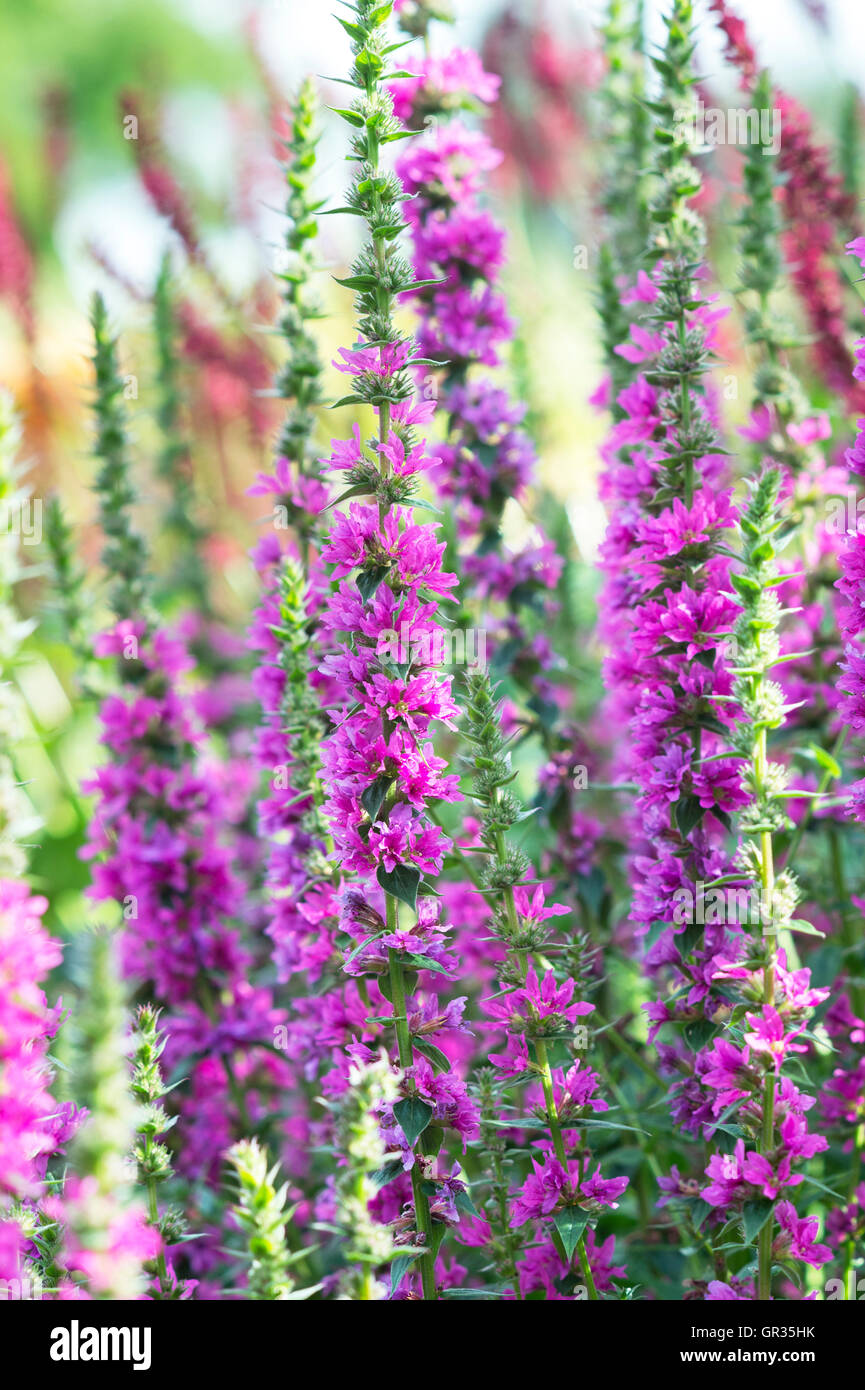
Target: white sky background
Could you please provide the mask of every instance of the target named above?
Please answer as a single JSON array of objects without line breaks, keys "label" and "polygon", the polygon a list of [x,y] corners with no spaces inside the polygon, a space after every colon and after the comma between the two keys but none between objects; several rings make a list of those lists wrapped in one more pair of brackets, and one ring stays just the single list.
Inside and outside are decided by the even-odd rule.
[{"label": "white sky background", "polygon": [[[865,0],[827,0],[831,21],[830,35],[823,35],[798,0],[733,0],[733,8],[745,19],[761,59],[781,84],[803,97],[865,78]],[[104,245],[119,268],[146,288],[153,280],[166,235],[130,170],[127,176],[116,174],[80,187],[61,214],[57,230],[57,246],[68,272],[75,300],[83,307],[93,287],[99,284],[120,309],[123,300],[82,251],[88,240]],[[205,32],[242,37],[243,20],[251,11],[258,19],[261,50],[276,81],[288,97],[307,74],[342,76],[350,63],[348,39],[332,15],[339,7],[331,0],[174,0],[174,6]],[[194,169],[198,185],[229,197],[235,157],[228,119],[218,94],[208,91],[206,71],[200,88],[180,93],[167,112],[166,137],[173,153]],[[262,248],[247,231],[222,232],[207,248],[230,283],[239,290],[261,264]],[[322,195],[338,199],[348,173],[343,158],[345,127],[336,119],[328,125],[320,151],[319,184]],[[605,6],[592,0],[523,0],[526,14],[545,13],[555,24],[589,26],[603,14]],[[724,69],[721,39],[707,4],[696,1],[700,40],[698,69],[711,85]],[[477,43],[490,16],[501,8],[501,0],[454,0],[458,18],[452,41],[469,45]],[[343,259],[350,253],[348,219],[325,219],[322,247],[331,258]],[[662,42],[666,0],[648,0],[649,36],[654,43]],[[261,210],[261,240],[277,244],[280,234],[280,218]],[[338,103],[344,90],[333,86],[323,99]],[[729,70],[719,90],[732,91],[736,77]],[[274,167],[273,198],[282,198]],[[448,31],[437,25],[442,44]]]}]

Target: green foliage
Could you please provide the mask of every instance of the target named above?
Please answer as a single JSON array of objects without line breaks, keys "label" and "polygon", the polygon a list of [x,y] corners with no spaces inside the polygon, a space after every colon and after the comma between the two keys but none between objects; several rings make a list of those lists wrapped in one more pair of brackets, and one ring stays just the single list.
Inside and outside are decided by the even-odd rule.
[{"label": "green foliage", "polygon": [[49,213],[57,198],[56,174],[40,155],[44,146],[46,98],[55,100],[71,132],[73,152],[87,151],[89,167],[126,163],[119,95],[128,88],[147,90],[154,100],[185,85],[198,85],[205,70],[211,83],[234,91],[251,81],[251,66],[241,47],[185,22],[178,7],[167,0],[76,0],[71,10],[67,0],[0,0],[0,44],[3,78],[0,88],[0,144],[11,167],[17,198],[30,238],[45,255],[53,251]]},{"label": "green foliage", "polygon": [[94,337],[95,400],[94,411],[96,430],[94,453],[100,464],[95,484],[99,500],[100,522],[105,539],[103,563],[110,577],[109,599],[115,615],[120,620],[141,618],[148,593],[148,557],[145,542],[133,523],[132,511],[137,497],[131,479],[132,472],[127,419],[124,403],[125,386],[119,372],[117,356],[117,341],[109,332],[107,313],[103,297],[97,293],[93,299],[91,320]]},{"label": "green foliage", "polygon": [[289,1270],[297,1258],[288,1249],[287,1228],[291,1213],[286,1207],[287,1184],[277,1188],[274,1184],[279,1164],[269,1168],[266,1151],[254,1139],[237,1141],[228,1151],[227,1160],[230,1166],[234,1200],[231,1210],[237,1224],[245,1236],[248,1265],[247,1297],[252,1300],[287,1301],[306,1299],[316,1292],[315,1288],[297,1289]]}]

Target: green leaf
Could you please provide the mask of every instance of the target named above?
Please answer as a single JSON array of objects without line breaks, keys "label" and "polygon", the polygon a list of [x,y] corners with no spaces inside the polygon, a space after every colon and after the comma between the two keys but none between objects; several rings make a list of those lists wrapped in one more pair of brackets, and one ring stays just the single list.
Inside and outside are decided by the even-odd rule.
[{"label": "green leaf", "polygon": [[374,496],[373,489],[367,484],[362,483],[353,485],[328,504],[324,510],[328,510],[339,505],[354,496]]},{"label": "green leaf", "polygon": [[405,957],[405,961],[418,969],[422,969],[445,975],[449,973],[445,967],[431,957],[421,954],[412,953]]},{"label": "green leaf", "polygon": [[375,276],[367,274],[368,275],[356,275],[343,278],[333,277],[337,283],[344,287],[355,290],[361,291],[375,288],[378,284]]},{"label": "green leaf", "polygon": [[841,1204],[845,1204],[848,1199],[811,1176],[806,1175],[804,1179],[805,1185],[809,1184],[828,1194]]},{"label": "green leaf", "polygon": [[743,1223],[744,1237],[747,1244],[752,1244],[772,1213],[774,1205],[772,1199],[762,1198],[757,1200],[746,1202],[743,1209]]},{"label": "green leaf", "polygon": [[554,1214],[554,1223],[562,1241],[567,1260],[570,1262],[578,1242],[586,1228],[589,1218],[588,1213],[577,1207],[568,1206],[561,1209]]},{"label": "green leaf", "polygon": [[500,1284],[482,1289],[468,1288],[451,1288],[442,1290],[440,1297],[449,1301],[488,1300],[486,1301],[500,1300],[504,1292],[506,1292],[509,1286]]},{"label": "green leaf", "polygon": [[403,1169],[401,1160],[397,1159],[384,1165],[380,1168],[372,1172],[370,1176],[378,1189],[382,1188],[399,1176]]},{"label": "green leaf", "polygon": [[365,604],[368,603],[390,571],[390,566],[380,566],[362,570],[357,577],[357,587]]},{"label": "green leaf", "polygon": [[795,918],[781,924],[781,929],[786,929],[796,933],[806,935],[818,937],[822,940],[825,939],[825,934],[812,924],[805,919],[797,919]]},{"label": "green leaf", "polygon": [[391,1293],[393,1294],[397,1292],[404,1277],[414,1261],[420,1257],[416,1254],[410,1255],[400,1255],[392,1262],[391,1269]]},{"label": "green leaf", "polygon": [[371,821],[375,822],[394,779],[384,775],[379,775],[361,795],[361,804],[369,816]]},{"label": "green leaf", "polygon": [[584,1128],[600,1128],[614,1130],[618,1132],[624,1131],[643,1134],[649,1134],[649,1131],[622,1123],[618,1121],[601,1120],[593,1117],[589,1117],[581,1119],[575,1123],[574,1127],[578,1125],[581,1130]]},{"label": "green leaf", "polygon": [[[444,1142],[444,1130],[438,1125],[430,1124],[421,1136],[420,1143],[420,1151],[423,1155],[433,1157],[437,1156]],[[433,1191],[435,1192],[435,1183],[433,1183]]]},{"label": "green leaf", "polygon": [[683,1031],[683,1037],[688,1047],[695,1052],[699,1051],[709,1043],[719,1030],[710,1020],[704,1018],[696,1020],[686,1025]]},{"label": "green leaf", "polygon": [[433,1114],[433,1109],[418,1097],[414,1096],[398,1102],[394,1105],[393,1113],[409,1144],[413,1148],[419,1137],[429,1124]]},{"label": "green leaf", "polygon": [[425,1039],[413,1037],[412,1042],[414,1050],[425,1056],[433,1065],[435,1069],[441,1072],[445,1072],[451,1069],[450,1061],[441,1049]]},{"label": "green leaf", "polygon": [[357,128],[362,128],[365,123],[363,116],[356,112],[348,109],[343,108],[329,107],[334,113],[339,115],[344,119]]},{"label": "green leaf", "polygon": [[363,28],[337,15],[338,16],[334,16],[351,38],[356,42],[360,44],[364,43],[366,39],[366,34]]},{"label": "green leaf", "polygon": [[[425,288],[442,285],[447,282],[443,279],[428,279],[413,281],[399,288],[398,293],[411,293]],[[437,366],[444,365],[441,361],[434,359],[416,359],[416,362],[421,363],[428,361],[429,365],[433,365]]]},{"label": "green leaf", "polygon": [[382,138],[381,143],[389,143],[425,134],[426,130],[402,130],[385,135]]},{"label": "green leaf", "polygon": [[703,1223],[707,1217],[714,1209],[706,1201],[701,1198],[697,1198],[694,1203],[692,1210],[692,1219],[695,1230],[699,1231]]},{"label": "green leaf", "polygon": [[675,816],[677,827],[683,836],[687,837],[704,815],[704,810],[697,797],[691,794],[687,794],[678,801],[675,810]]},{"label": "green leaf", "polygon": [[744,597],[758,596],[761,589],[759,582],[747,574],[741,573],[735,573],[730,575],[730,581],[738,593]]},{"label": "green leaf", "polygon": [[373,934],[366,938],[356,945],[346,957],[344,963],[347,964],[354,960],[364,948],[378,937],[384,933],[379,932]]},{"label": "green leaf", "polygon": [[480,1215],[471,1198],[470,1193],[467,1191],[458,1191],[455,1198],[455,1204],[458,1210],[474,1217],[479,1217]]},{"label": "green leaf", "polygon": [[387,871],[383,865],[379,866],[377,873],[377,881],[384,891],[403,902],[414,911],[416,904],[418,887],[420,882],[420,874],[416,867],[399,864],[391,871]]}]

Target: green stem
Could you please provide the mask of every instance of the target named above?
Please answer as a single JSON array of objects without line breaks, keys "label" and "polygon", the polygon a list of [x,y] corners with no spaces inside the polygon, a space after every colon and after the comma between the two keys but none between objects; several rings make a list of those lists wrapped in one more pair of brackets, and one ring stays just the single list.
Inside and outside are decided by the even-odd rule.
[{"label": "green stem", "polygon": [[[775,973],[776,939],[774,923],[773,897],[775,880],[772,833],[764,830],[760,836],[760,865],[762,900],[761,920],[769,923],[769,932],[764,939],[765,952],[763,1001],[766,1006],[775,1007]],[[757,1293],[758,1301],[771,1300],[772,1269],[772,1249],[774,1233],[774,1218],[771,1213],[759,1235]],[[768,1157],[774,1148],[774,1118],[775,1078],[774,1071],[769,1071],[765,1077],[763,1100],[763,1120],[759,1152]],[[756,795],[762,800],[765,788],[767,771],[767,739],[765,727],[760,727],[755,748],[754,769]],[[761,676],[754,678],[754,684],[763,683]]]},{"label": "green stem", "polygon": [[[771,1299],[772,1276],[772,1250],[774,1235],[774,1216],[770,1214],[758,1237],[758,1264],[757,1297],[759,1301],[767,1301]],[[774,1115],[775,1077],[773,1072],[768,1072],[765,1080],[763,1099],[763,1121],[760,1152],[765,1155],[774,1147]]]},{"label": "green stem", "polygon": [[[427,1198],[422,1189],[423,1180],[416,1155],[412,1170],[412,1186],[418,1231],[422,1234],[428,1253],[419,1258],[423,1295],[424,1299],[435,1301],[437,1297],[435,1281],[431,1215]],[[402,962],[398,952],[390,948],[388,955],[390,991],[395,1017],[395,1025],[400,1066],[406,1071],[413,1066],[413,1049],[409,1031]],[[386,915],[388,932],[394,934],[398,927],[398,907],[396,899],[386,893]]]},{"label": "green stem", "polygon": [[[568,1165],[554,1093],[552,1075],[544,1039],[535,1039],[534,1043],[544,1096],[547,1122],[557,1160],[567,1174]],[[576,1247],[590,1301],[598,1301],[598,1295],[586,1252],[584,1238],[581,1234]]]},{"label": "green stem", "polygon": [[[680,407],[682,419],[682,430],[687,438],[690,427],[690,396],[689,381],[686,374],[682,373],[680,383]],[[694,460],[692,452],[688,452],[685,459],[684,481],[685,501],[686,507],[690,508],[693,502],[694,480]],[[678,319],[678,332],[679,346],[684,354],[686,346],[686,336],[687,330],[684,313]]]},{"label": "green stem", "polygon": [[[158,1233],[160,1216],[157,1195],[157,1180],[149,1171],[145,1181],[147,1197],[148,1215],[149,1223]],[[160,1288],[164,1296],[168,1296],[171,1292],[171,1283],[168,1276],[167,1265],[163,1246],[160,1239],[160,1248],[156,1258],[157,1272]],[[144,1154],[145,1164],[149,1163],[152,1146],[151,1135],[144,1135]]]},{"label": "green stem", "polygon": [[500,1156],[494,1153],[492,1160],[495,1184],[496,1200],[502,1229],[507,1263],[507,1272],[510,1278],[515,1296],[518,1301],[523,1301],[514,1251],[513,1234],[509,1224],[509,1216],[507,1204],[507,1185],[505,1181]]},{"label": "green stem", "polygon": [[[857,1280],[853,1267],[856,1250],[855,1239],[852,1235],[845,1245],[844,1262],[844,1274],[845,1300],[850,1301],[857,1301]],[[855,1201],[855,1192],[858,1185],[862,1151],[865,1146],[865,1122],[857,1127],[854,1140],[848,1194],[851,1203]]]}]

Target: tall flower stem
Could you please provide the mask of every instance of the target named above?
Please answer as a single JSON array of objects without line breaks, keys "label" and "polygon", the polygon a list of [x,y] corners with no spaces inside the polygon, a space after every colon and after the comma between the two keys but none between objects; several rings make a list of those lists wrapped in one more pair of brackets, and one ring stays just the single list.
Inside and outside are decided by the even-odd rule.
[{"label": "tall flower stem", "polygon": [[[556,1157],[563,1168],[567,1169],[567,1160],[555,1098],[552,1075],[545,1042],[538,1038],[535,1043],[535,1049],[544,1097],[547,1122],[553,1142]],[[590,1301],[598,1301],[597,1291],[587,1257],[584,1237],[580,1236],[576,1248]]]},{"label": "tall flower stem", "polygon": [[[782,475],[777,467],[766,472],[753,486],[750,504],[740,520],[744,543],[743,570],[730,576],[742,610],[735,626],[734,692],[743,712],[734,742],[749,766],[743,784],[751,799],[742,814],[740,828],[748,843],[740,849],[742,868],[754,872],[760,886],[760,923],[762,934],[763,1007],[775,1016],[777,931],[789,922],[796,891],[788,875],[776,877],[773,834],[789,825],[780,800],[786,781],[785,769],[768,761],[767,731],[782,726],[784,718],[783,693],[768,674],[779,657],[778,625],[781,607],[774,592],[778,574],[775,556],[786,538],[777,504]],[[775,1114],[776,1060],[773,1054],[767,1063],[762,1092],[762,1114],[757,1151],[771,1162],[775,1145]],[[764,1301],[771,1298],[774,1221],[771,1212],[758,1236],[757,1298]]]},{"label": "tall flower stem", "polygon": [[[760,836],[760,879],[764,915],[772,922],[773,917],[774,867],[772,833],[765,829]],[[774,1223],[771,1215],[759,1234],[757,1295],[759,1300],[770,1300],[771,1294],[772,1250]],[[764,1081],[762,1134],[759,1152],[769,1156],[774,1146],[774,1116],[775,1074],[769,1070]],[[765,940],[764,986],[763,1003],[773,1008],[775,1004],[775,970],[776,938],[773,928]],[[766,794],[766,728],[761,728],[758,735],[754,771],[755,788],[762,799]],[[755,701],[760,697],[756,682],[762,682],[762,677],[755,677],[753,694]]]},{"label": "tall flower stem", "polygon": [[[485,811],[481,836],[488,853],[483,883],[494,905],[494,929],[506,948],[507,958],[498,970],[505,987],[504,999],[521,1000],[509,1022],[509,1032],[523,1031],[526,1059],[530,1047],[535,1058],[527,1064],[540,1081],[544,1102],[544,1115],[556,1162],[566,1176],[570,1171],[545,1031],[562,1032],[568,1013],[559,1018],[539,1008],[532,994],[538,983],[532,964],[533,957],[543,960],[543,948],[549,932],[544,920],[562,910],[542,906],[543,891],[539,888],[529,904],[524,883],[531,866],[526,854],[509,845],[506,833],[525,817],[521,804],[509,787],[513,777],[507,742],[500,728],[501,706],[496,703],[487,672],[469,677],[465,735],[472,751],[466,761],[473,771],[474,799]],[[589,1299],[596,1302],[598,1294],[587,1255],[582,1229],[570,1250],[577,1253]],[[551,1237],[560,1258],[568,1265],[571,1261],[558,1227]],[[572,997],[574,983],[570,979],[562,996],[563,1006]],[[589,1005],[578,1005],[573,1014],[591,1011]],[[568,1121],[568,1128],[580,1126],[577,1118]],[[563,1036],[556,1043],[566,1044]]]},{"label": "tall flower stem", "polygon": [[[400,1066],[407,1071],[413,1066],[414,1058],[408,1023],[403,967],[398,953],[391,949],[388,954],[390,988],[394,1013],[394,1022]],[[423,1190],[423,1176],[416,1162],[412,1169],[412,1189],[419,1232],[429,1253],[421,1257],[419,1263],[421,1272],[423,1295],[425,1299],[435,1300],[437,1296],[435,1284],[434,1263],[435,1256],[432,1245],[432,1226],[428,1199]],[[387,926],[389,934],[398,931],[398,903],[391,895],[386,895]]]},{"label": "tall flower stem", "polygon": [[[772,921],[773,911],[774,873],[773,845],[771,831],[763,830],[760,837],[760,851],[761,867],[760,876],[764,914]],[[771,1215],[759,1235],[758,1300],[768,1300],[771,1296],[772,1243],[774,1222]],[[770,1154],[774,1145],[774,1107],[775,1077],[773,1071],[768,1071],[764,1082],[763,1119],[760,1152],[765,1155]],[[775,968],[776,938],[773,930],[765,942],[764,988],[763,1003],[774,1008],[775,1003]],[[758,737],[754,771],[755,785],[761,799],[766,793],[766,729],[761,727]],[[756,701],[759,693],[755,687],[753,694]],[[762,681],[762,677],[756,677],[754,682]]]},{"label": "tall flower stem", "polygon": [[[329,466],[342,472],[347,485],[336,504],[363,497],[346,511],[336,511],[323,559],[334,564],[331,598],[322,608],[323,659],[318,672],[333,684],[333,708],[343,711],[321,749],[326,812],[333,834],[334,858],[348,878],[342,919],[350,936],[363,922],[363,937],[346,956],[343,968],[355,978],[372,975],[390,1003],[399,1059],[401,1100],[382,1108],[411,1172],[415,1218],[422,1298],[435,1298],[434,1263],[445,1223],[455,1221],[454,1177],[437,1177],[436,1158],[445,1126],[474,1122],[469,1104],[460,1112],[457,1097],[465,1085],[453,1072],[439,1088],[427,1058],[414,1057],[406,997],[429,962],[424,946],[441,954],[439,913],[425,876],[437,876],[450,843],[430,814],[436,802],[460,800],[456,779],[433,753],[434,724],[456,714],[449,683],[433,653],[443,631],[436,620],[437,598],[455,585],[455,577],[440,571],[444,552],[433,527],[416,524],[412,508],[419,473],[435,463],[414,431],[434,415],[434,403],[417,401],[409,370],[425,362],[393,320],[399,296],[421,288],[397,243],[406,226],[401,210],[407,196],[395,174],[383,167],[382,150],[408,135],[394,113],[387,60],[399,44],[388,45],[385,28],[392,6],[356,0],[349,19],[339,18],[352,43],[351,106],[338,112],[352,129],[350,158],[357,168],[342,211],[363,219],[368,235],[342,284],[355,292],[356,340],[333,365],[352,379],[352,390],[336,404],[373,408],[377,433],[364,441],[356,424],[351,441],[334,441]],[[399,903],[418,918],[412,928],[399,923]],[[397,1294],[406,1266],[401,1262],[392,1273],[392,1294]],[[405,631],[421,639],[403,652]],[[450,974],[456,959],[448,954],[442,973]],[[435,987],[423,983],[425,1000]]]}]

